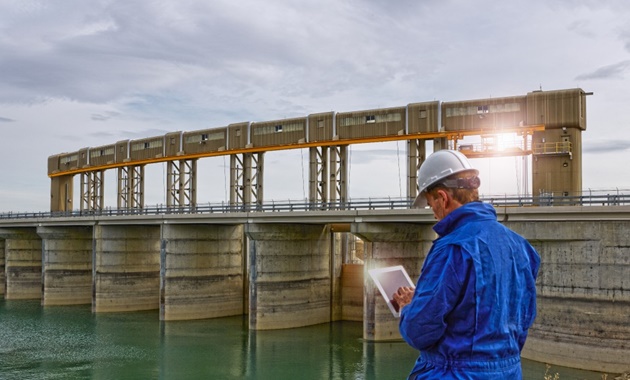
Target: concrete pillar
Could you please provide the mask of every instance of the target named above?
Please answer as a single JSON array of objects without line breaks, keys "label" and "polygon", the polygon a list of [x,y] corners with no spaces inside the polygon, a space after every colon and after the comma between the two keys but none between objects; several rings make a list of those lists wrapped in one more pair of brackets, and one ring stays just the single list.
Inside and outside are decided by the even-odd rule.
[{"label": "concrete pillar", "polygon": [[185,320],[211,318],[236,315],[242,315],[244,311],[244,271],[243,248],[244,235],[242,226],[220,225],[167,225],[162,226],[162,251],[160,291],[161,295],[160,320]]},{"label": "concrete pillar", "polygon": [[249,325],[252,330],[278,329],[299,327],[329,322],[331,318],[331,276],[330,261],[331,239],[330,228],[322,225],[298,224],[246,224],[246,233],[251,240],[249,263],[250,268]]},{"label": "concrete pillar", "polygon": [[114,225],[95,225],[94,229],[93,290],[92,311],[97,313],[102,312],[114,312],[159,309],[160,287],[160,226]]},{"label": "concrete pillar", "polygon": [[363,321],[364,289],[365,280],[364,277],[364,264],[344,264],[342,268],[342,308],[342,320],[357,321]]},{"label": "concrete pillar", "polygon": [[6,285],[5,264],[5,241],[1,239],[0,240],[0,296],[4,296],[5,292]]},{"label": "concrete pillar", "polygon": [[5,239],[5,270],[6,280],[5,299],[40,299],[42,294],[42,243],[34,228],[14,229],[0,228],[0,238]]},{"label": "concrete pillar", "polygon": [[42,306],[59,305],[92,304],[92,227],[37,227],[37,233],[42,239],[42,277],[43,289]]},{"label": "concrete pillar", "polygon": [[393,316],[367,272],[370,269],[398,265],[403,265],[414,283],[419,276],[424,259],[430,248],[432,243],[436,236],[432,229],[432,224],[378,223],[352,223],[352,233],[366,241],[364,257],[365,266],[364,309],[364,339],[371,341],[379,341],[397,339],[401,339],[398,327],[398,319]]},{"label": "concrete pillar", "polygon": [[630,370],[630,328],[628,321],[630,310],[630,234],[630,220],[613,221],[565,221],[561,223],[548,221],[506,222],[504,224],[521,234],[535,246],[541,256],[541,265],[537,282],[538,301],[537,316],[523,351],[523,356],[529,359],[563,366],[611,373],[620,373]]},{"label": "concrete pillar", "polygon": [[344,261],[345,253],[347,250],[347,240],[349,233],[349,226],[338,226],[332,225],[331,228],[332,233],[331,238],[330,264],[331,272],[331,321],[344,320],[343,309],[344,311],[343,296],[342,264]]}]

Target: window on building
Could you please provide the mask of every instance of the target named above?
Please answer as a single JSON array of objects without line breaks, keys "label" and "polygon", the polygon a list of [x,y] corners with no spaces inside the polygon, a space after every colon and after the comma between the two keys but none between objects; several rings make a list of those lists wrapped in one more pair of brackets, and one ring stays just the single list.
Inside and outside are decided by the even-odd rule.
[{"label": "window on building", "polygon": [[483,105],[481,106],[477,106],[477,114],[485,114],[489,112],[488,105]]},{"label": "window on building", "polygon": [[364,122],[369,123],[375,123],[376,121],[375,115],[369,115],[368,116],[367,115],[365,119],[366,121]]},{"label": "window on building", "polygon": [[273,128],[275,128],[275,132],[282,132],[283,130],[283,129],[282,125],[277,125]]},{"label": "window on building", "polygon": [[425,119],[427,116],[427,111],[425,110],[420,110],[419,114],[419,118],[421,119]]}]

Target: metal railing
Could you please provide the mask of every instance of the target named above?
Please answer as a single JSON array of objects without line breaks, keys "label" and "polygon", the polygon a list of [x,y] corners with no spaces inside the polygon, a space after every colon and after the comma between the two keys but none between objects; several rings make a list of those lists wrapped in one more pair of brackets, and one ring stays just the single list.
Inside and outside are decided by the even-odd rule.
[{"label": "metal railing", "polygon": [[533,151],[534,154],[542,155],[547,154],[571,154],[572,150],[572,146],[571,143],[567,141],[561,142],[554,142],[538,143],[534,144]]},{"label": "metal railing", "polygon": [[[281,202],[271,201],[263,204],[231,205],[223,203],[217,204],[201,204],[194,206],[176,206],[154,205],[139,209],[124,209],[106,208],[99,210],[82,210],[47,212],[16,212],[0,213],[0,219],[19,219],[69,217],[104,216],[155,215],[184,214],[209,214],[243,212],[297,212],[348,210],[387,210],[406,209],[410,208],[412,200],[405,198],[372,198],[367,199],[357,199],[346,202],[311,203],[303,201],[294,201],[290,200]],[[498,207],[542,207],[565,206],[615,206],[630,205],[630,190],[617,190],[612,193],[596,193],[590,192],[575,196],[561,196],[550,194],[543,194],[536,196],[513,196],[509,195],[483,196],[481,200]]]}]

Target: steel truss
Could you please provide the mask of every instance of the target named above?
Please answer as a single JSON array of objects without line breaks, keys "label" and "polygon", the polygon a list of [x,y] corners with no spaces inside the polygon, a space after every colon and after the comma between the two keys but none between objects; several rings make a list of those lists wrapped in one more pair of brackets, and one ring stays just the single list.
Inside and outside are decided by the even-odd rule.
[{"label": "steel truss", "polygon": [[144,165],[137,165],[118,168],[118,198],[117,203],[118,209],[140,209],[144,208]]},{"label": "steel truss", "polygon": [[258,152],[256,153],[247,153],[230,155],[230,206],[248,206],[255,205],[257,209],[263,202],[264,161],[264,152]]},{"label": "steel truss", "polygon": [[83,211],[87,210],[91,211],[96,210],[102,210],[104,203],[104,179],[103,181],[104,170],[100,170],[96,171],[93,171],[81,173],[81,199],[80,210]]},{"label": "steel truss", "polygon": [[186,207],[193,209],[197,206],[196,194],[197,184],[197,159],[187,160],[169,161],[167,165],[167,207],[175,206]]},{"label": "steel truss", "polygon": [[331,146],[313,147],[309,148],[309,203],[314,205],[332,203],[338,203],[340,208],[348,199],[348,176],[347,145],[342,145],[338,146]]}]

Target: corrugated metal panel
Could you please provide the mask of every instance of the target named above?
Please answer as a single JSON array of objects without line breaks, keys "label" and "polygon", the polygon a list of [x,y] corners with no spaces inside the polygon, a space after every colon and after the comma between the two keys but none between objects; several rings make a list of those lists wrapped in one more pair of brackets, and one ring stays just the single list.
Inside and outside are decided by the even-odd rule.
[{"label": "corrugated metal panel", "polygon": [[174,132],[165,134],[165,147],[164,151],[166,157],[170,157],[177,156],[182,154],[181,139],[182,131]]},{"label": "corrugated metal panel", "polygon": [[308,116],[309,126],[308,137],[309,135],[308,142],[331,141],[333,138],[333,122],[334,112],[329,112],[325,113],[320,113],[312,114]]},{"label": "corrugated metal panel", "polygon": [[48,158],[48,173],[49,175],[54,173],[59,172],[60,168],[59,167],[60,155],[53,155]]},{"label": "corrugated metal panel", "polygon": [[574,127],[586,130],[586,117],[585,94],[582,89],[577,88],[573,89],[552,91],[538,91],[527,93],[527,120],[529,124],[544,124],[546,128]]},{"label": "corrugated metal panel", "polygon": [[340,140],[383,136],[396,135],[405,131],[406,115],[406,110],[404,106],[397,108],[393,108],[369,110],[344,113],[338,113],[336,117],[336,131]]},{"label": "corrugated metal panel", "polygon": [[128,161],[129,155],[129,150],[128,152],[129,144],[129,140],[121,140],[123,141],[119,141],[115,144],[116,146],[116,155],[115,162],[118,163],[122,163]]},{"label": "corrugated metal panel", "polygon": [[242,149],[247,147],[248,129],[249,122],[244,122],[240,123],[236,123],[228,125],[228,149],[231,150],[238,149]]},{"label": "corrugated metal panel", "polygon": [[64,153],[59,155],[59,171],[67,171],[77,169],[79,168],[79,152],[73,152],[71,153]]},{"label": "corrugated metal panel", "polygon": [[431,102],[413,103],[408,105],[408,133],[412,134],[415,133],[433,133],[438,131],[439,101],[433,101]]},{"label": "corrugated metal panel", "polygon": [[251,126],[251,143],[255,146],[276,146],[296,144],[300,142],[306,142],[306,117],[296,118],[254,123]]},{"label": "corrugated metal panel", "polygon": [[156,137],[152,137],[143,139],[134,140],[130,141],[130,156],[129,154],[131,160],[140,160],[147,159],[158,158],[163,156],[164,148],[164,136],[160,136]]},{"label": "corrugated metal panel", "polygon": [[98,147],[90,148],[89,155],[89,161],[91,166],[111,164],[115,162],[116,144],[111,144]]},{"label": "corrugated metal panel", "polygon": [[89,164],[89,152],[90,148],[88,147],[80,150],[79,151],[79,161],[78,163],[80,168],[87,167]]},{"label": "corrugated metal panel", "polygon": [[510,128],[527,125],[527,104],[525,96],[517,96],[513,97],[509,97],[482,99],[467,101],[442,103],[442,126],[446,131],[491,130],[495,130],[503,128]]},{"label": "corrugated metal panel", "polygon": [[222,151],[226,149],[226,145],[227,127],[223,127],[221,128],[217,128],[200,130],[188,132],[184,132],[183,141],[184,150],[185,154],[191,154]]}]

